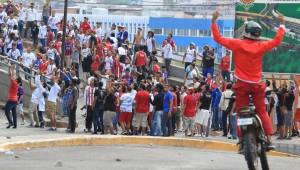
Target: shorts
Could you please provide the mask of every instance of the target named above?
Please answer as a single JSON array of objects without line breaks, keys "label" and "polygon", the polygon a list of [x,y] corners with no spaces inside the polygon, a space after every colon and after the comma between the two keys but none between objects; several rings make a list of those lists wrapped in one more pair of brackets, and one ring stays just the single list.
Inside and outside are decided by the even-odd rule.
[{"label": "shorts", "polygon": [[199,109],[196,115],[195,122],[196,123],[200,124],[201,125],[206,126],[208,125],[209,117],[210,115],[209,110],[201,109],[201,110]]},{"label": "shorts", "polygon": [[103,122],[104,126],[112,126],[113,125],[112,122],[114,117],[116,116],[116,112],[112,111],[105,111],[104,114],[103,118]]},{"label": "shorts", "polygon": [[56,112],[56,103],[55,102],[47,101],[46,104],[46,110],[47,118],[49,118],[50,119],[53,113],[55,116]]},{"label": "shorts", "polygon": [[130,125],[131,121],[131,114],[133,113],[129,112],[121,112],[120,116],[119,117],[119,122],[124,122],[128,125]]},{"label": "shorts", "polygon": [[133,126],[137,128],[141,127],[146,128],[147,126],[147,120],[148,114],[146,113],[135,113],[133,119]]},{"label": "shorts", "polygon": [[284,115],[284,125],[287,126],[292,126],[293,124],[293,111],[288,111],[287,114]]},{"label": "shorts", "polygon": [[17,105],[17,112],[19,113],[23,113],[24,112],[23,107],[23,103],[21,103]]},{"label": "shorts", "polygon": [[175,113],[175,121],[176,123],[180,123],[181,117],[181,111],[179,107]]},{"label": "shorts", "polygon": [[284,117],[281,112],[280,107],[276,107],[277,121],[277,125],[279,126],[283,126],[284,124]]},{"label": "shorts", "polygon": [[186,130],[195,128],[194,127],[195,121],[195,117],[187,117],[183,116],[183,128]]}]

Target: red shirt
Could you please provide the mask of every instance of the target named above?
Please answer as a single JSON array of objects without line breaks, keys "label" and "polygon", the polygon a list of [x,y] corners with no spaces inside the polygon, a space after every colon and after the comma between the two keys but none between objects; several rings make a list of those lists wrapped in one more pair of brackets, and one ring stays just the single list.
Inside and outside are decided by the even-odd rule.
[{"label": "red shirt", "polygon": [[158,73],[160,70],[160,68],[158,64],[154,64],[153,67],[153,72]]},{"label": "red shirt", "polygon": [[54,37],[54,33],[50,31],[51,32],[47,32],[47,47],[49,47],[51,42],[52,42]]},{"label": "red shirt", "polygon": [[188,95],[184,97],[184,102],[185,108],[184,113],[183,113],[185,117],[194,117],[196,114],[197,101],[195,96],[191,94],[188,94]]},{"label": "red shirt", "polygon": [[220,68],[222,71],[229,71],[230,67],[230,57],[226,55],[227,56],[225,56],[221,59]]},{"label": "red shirt", "polygon": [[61,54],[61,50],[62,42],[60,41],[55,41],[54,46],[54,47],[57,51],[59,55]]},{"label": "red shirt", "polygon": [[149,111],[149,93],[147,91],[141,90],[139,91],[138,91],[135,97],[136,105],[136,113],[148,113]]},{"label": "red shirt", "polygon": [[[175,48],[175,43],[173,39],[170,40],[170,46],[171,44],[172,48]],[[162,44],[162,48],[163,47],[168,44],[167,40],[164,40]]]},{"label": "red shirt", "polygon": [[43,61],[43,59],[39,67],[41,73],[46,73],[47,69],[48,63],[47,61]]},{"label": "red shirt", "polygon": [[92,29],[91,28],[88,22],[85,21],[80,24],[80,29],[84,32],[82,33],[86,33],[88,30]]},{"label": "red shirt", "polygon": [[145,66],[146,64],[145,60],[146,56],[145,52],[141,51],[138,51],[136,54],[136,62],[135,63],[137,67],[140,66]]},{"label": "red shirt", "polygon": [[238,39],[226,38],[222,37],[218,29],[218,25],[214,22],[211,27],[214,40],[225,47],[233,51],[234,57],[235,68],[234,73],[235,77],[240,80],[251,83],[258,83],[261,81],[262,71],[262,63],[264,54],[280,44],[284,38],[285,30],[283,27],[280,27],[277,32],[276,36],[273,40],[267,41],[256,41],[248,39]]},{"label": "red shirt", "polygon": [[91,65],[91,70],[95,72],[96,71],[98,70],[100,65],[99,60],[100,59],[99,55],[96,55]]},{"label": "red shirt", "polygon": [[11,83],[9,88],[8,91],[8,101],[10,101],[17,102],[18,100],[17,94],[18,90],[18,85],[16,80],[11,79]]}]

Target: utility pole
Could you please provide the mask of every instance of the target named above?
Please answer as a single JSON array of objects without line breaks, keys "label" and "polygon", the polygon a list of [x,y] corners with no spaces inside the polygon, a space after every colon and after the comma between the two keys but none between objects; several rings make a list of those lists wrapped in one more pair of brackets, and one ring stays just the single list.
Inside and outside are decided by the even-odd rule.
[{"label": "utility pole", "polygon": [[61,46],[62,50],[60,51],[62,51],[61,58],[61,70],[63,70],[64,66],[65,50],[66,33],[67,17],[67,12],[68,0],[64,0],[64,9],[63,24],[63,28],[62,43],[62,48]]}]

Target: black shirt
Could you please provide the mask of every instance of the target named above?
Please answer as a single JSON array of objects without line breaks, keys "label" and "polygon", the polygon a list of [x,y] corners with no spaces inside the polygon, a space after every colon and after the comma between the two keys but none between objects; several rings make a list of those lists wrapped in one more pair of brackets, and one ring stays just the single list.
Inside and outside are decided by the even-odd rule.
[{"label": "black shirt", "polygon": [[101,105],[105,104],[104,103],[105,98],[106,94],[106,91],[102,89],[97,89],[94,94],[94,95],[96,99],[96,106]]},{"label": "black shirt", "polygon": [[116,97],[115,98],[114,93],[109,93],[111,94],[106,95],[106,98],[104,102],[104,111],[115,111],[116,107],[115,103]]},{"label": "black shirt", "polygon": [[154,100],[152,104],[155,106],[155,111],[163,111],[163,107],[164,97],[164,93],[160,92],[162,93],[158,93],[154,98]]},{"label": "black shirt", "polygon": [[211,92],[204,92],[201,94],[200,101],[201,104],[199,108],[202,109],[209,110],[210,108],[211,103],[212,99],[212,97]]},{"label": "black shirt", "polygon": [[288,111],[292,111],[293,109],[294,98],[295,98],[293,93],[289,92],[287,96],[285,104],[287,108]]},{"label": "black shirt", "polygon": [[214,59],[213,59],[209,56],[209,52],[205,51],[203,53],[203,57],[202,61],[204,69],[205,68],[210,67],[214,67]]}]

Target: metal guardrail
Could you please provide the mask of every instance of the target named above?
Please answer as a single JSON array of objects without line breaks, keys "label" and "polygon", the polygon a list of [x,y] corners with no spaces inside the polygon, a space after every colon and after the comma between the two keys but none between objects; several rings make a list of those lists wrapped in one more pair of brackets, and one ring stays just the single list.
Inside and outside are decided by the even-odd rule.
[{"label": "metal guardrail", "polygon": [[[30,80],[31,79],[34,79],[34,76],[39,74],[39,71],[31,67],[24,66],[23,64],[17,61],[6,56],[0,55],[0,65],[2,70],[8,71],[9,67],[13,64],[16,65],[16,70],[15,68],[16,74],[16,75],[21,77],[23,81],[26,81],[25,76],[28,76]],[[50,81],[50,79],[45,76],[42,76],[40,77],[47,81]],[[23,69],[26,68],[30,70],[30,73],[28,73]],[[7,69],[3,69],[3,65],[5,68]],[[50,87],[49,84],[48,86]]]}]

